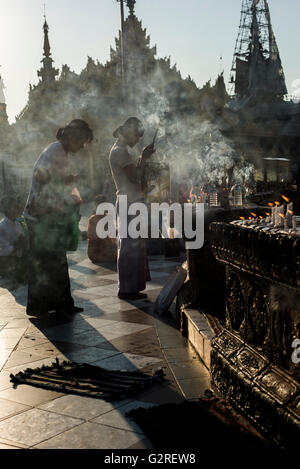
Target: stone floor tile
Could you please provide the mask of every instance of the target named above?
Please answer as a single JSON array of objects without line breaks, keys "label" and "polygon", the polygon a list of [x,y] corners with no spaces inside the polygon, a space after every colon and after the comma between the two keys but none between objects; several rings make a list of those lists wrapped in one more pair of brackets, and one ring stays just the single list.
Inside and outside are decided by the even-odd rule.
[{"label": "stone floor tile", "polygon": [[115,334],[124,335],[135,333],[151,328],[152,326],[147,325],[143,324],[124,322],[118,322],[111,325],[96,328],[98,331],[105,336],[105,334],[110,332]]},{"label": "stone floor tile", "polygon": [[[33,407],[39,405],[39,404],[48,402],[54,399],[62,396],[63,394],[39,388],[34,387],[27,385],[19,385],[16,389],[10,388],[0,392],[0,399],[4,399]],[[1,432],[0,435],[1,438]]]},{"label": "stone floor tile", "polygon": [[145,438],[127,448],[127,450],[145,449],[154,449],[154,447],[150,440],[146,438]]},{"label": "stone floor tile", "polygon": [[198,357],[195,351],[192,347],[192,346],[189,345],[186,347],[164,349],[164,351],[163,352],[169,364],[175,363],[177,363],[188,362],[194,360],[198,360]]},{"label": "stone floor tile", "polygon": [[134,432],[124,430],[87,422],[68,431],[63,433],[40,444],[34,447],[41,449],[125,449],[141,440],[141,435]]},{"label": "stone floor tile", "polygon": [[10,376],[11,372],[10,371],[6,371],[2,370],[0,374],[0,391],[2,391],[6,389],[11,388]]},{"label": "stone floor tile", "polygon": [[92,294],[88,292],[85,290],[80,289],[76,290],[73,288],[72,295],[73,297],[76,301],[75,302],[77,303],[77,300],[88,300],[92,302],[93,302],[97,299],[102,299],[106,297],[110,296],[110,292],[105,294],[104,290],[98,290],[98,293],[95,293],[95,292]]},{"label": "stone floor tile", "polygon": [[33,362],[27,363],[24,365],[20,365],[6,369],[6,371],[8,371],[11,373],[16,374],[28,368],[34,369],[39,368],[43,366],[50,366],[55,362],[56,358],[60,360],[58,361],[63,361],[67,359],[65,355],[64,354],[60,354],[60,355],[54,357],[54,356],[47,358],[43,358],[42,360],[38,360]]},{"label": "stone floor tile", "polygon": [[57,334],[61,334],[59,335],[66,334],[70,334],[69,335],[78,333],[82,330],[82,326],[81,321],[78,321],[78,325],[77,323],[73,323],[73,321],[70,321],[70,322],[63,324],[56,325],[51,327],[43,328],[41,330],[46,337],[49,338],[50,336],[54,336]]},{"label": "stone floor tile", "polygon": [[34,353],[29,350],[31,349],[24,351],[13,351],[10,355],[8,359],[5,364],[4,369],[15,367],[20,365],[24,365],[24,368],[27,368],[26,364],[29,363],[43,359],[48,357],[52,354],[49,353],[48,355],[38,354]]},{"label": "stone floor tile", "polygon": [[179,335],[172,335],[170,336],[165,336],[159,337],[159,339],[162,349],[169,348],[176,348],[185,347],[188,343],[187,339]]},{"label": "stone floor tile", "polygon": [[119,322],[131,322],[135,323],[151,325],[154,326],[155,324],[155,319],[152,314],[146,312],[142,310],[137,308],[135,308],[125,311],[120,311],[113,313],[109,313],[109,319]]},{"label": "stone floor tile", "polygon": [[69,276],[71,280],[76,279],[77,279],[82,276],[82,273],[79,271],[75,269],[69,268]]},{"label": "stone floor tile", "polygon": [[120,353],[117,349],[113,349],[109,350],[105,349],[101,349],[100,347],[88,347],[84,350],[80,350],[71,352],[68,352],[65,354],[68,360],[73,361],[77,363],[82,363],[93,364],[97,361],[111,357],[116,355]]},{"label": "stone floor tile", "polygon": [[55,341],[71,342],[75,342],[74,338],[75,338],[81,333],[85,333],[84,329],[74,328],[69,328],[61,329],[58,327],[54,330],[44,331],[45,334],[48,339],[48,340]]},{"label": "stone floor tile", "polygon": [[131,402],[129,399],[113,402],[108,402],[102,399],[98,399],[73,395],[67,395],[49,402],[49,403],[38,406],[41,409],[86,420],[90,420],[114,410]]},{"label": "stone floor tile", "polygon": [[33,324],[29,326],[24,333],[24,338],[28,338],[43,339],[47,341],[48,340],[44,333],[35,325],[33,325]]},{"label": "stone floor tile", "polygon": [[85,351],[88,347],[86,346],[73,343],[69,342],[57,341],[53,341],[52,339],[52,344],[60,351],[60,355],[62,354],[67,357],[70,352],[76,352],[80,350]]},{"label": "stone floor tile", "polygon": [[86,276],[80,283],[81,287],[84,288],[89,288],[103,286],[116,284],[118,280],[118,278],[110,278],[113,276],[109,275],[106,275],[102,276],[98,274],[96,275],[90,276]]},{"label": "stone floor tile", "polygon": [[29,348],[36,347],[40,345],[47,344],[49,343],[46,337],[30,337],[25,334],[20,340],[17,345],[16,350],[25,350]]},{"label": "stone floor tile", "polygon": [[46,358],[59,355],[61,352],[59,348],[55,346],[52,342],[48,341],[45,343],[46,342],[35,346],[34,344],[32,347],[28,347],[25,349],[20,350],[18,349],[16,350],[20,353],[26,354],[29,353],[33,355],[39,355],[39,359]]},{"label": "stone floor tile", "polygon": [[74,327],[81,327],[86,329],[84,330],[88,330],[99,329],[105,326],[114,326],[116,323],[116,321],[107,318],[99,317],[87,317],[77,316],[73,321]]},{"label": "stone floor tile", "polygon": [[211,385],[210,376],[208,376],[201,379],[192,378],[179,380],[177,382],[186,399],[194,399],[203,397],[205,392],[207,389],[211,389]]},{"label": "stone floor tile", "polygon": [[113,357],[102,360],[94,363],[94,365],[102,367],[106,369],[134,371],[141,370],[144,368],[161,362],[161,359],[153,357],[149,357],[128,353],[123,353],[125,354],[120,354]]},{"label": "stone floor tile", "polygon": [[196,379],[207,375],[208,371],[205,367],[203,363],[198,359],[199,360],[195,360],[188,362],[182,362],[178,363],[178,362],[170,364],[170,366],[177,380],[189,379],[189,378],[193,379],[194,378]]},{"label": "stone floor tile", "polygon": [[[107,274],[104,276],[105,280],[107,280],[118,281],[119,279],[118,273],[116,271],[115,273]],[[100,273],[99,277],[102,278],[102,276]]]},{"label": "stone floor tile", "polygon": [[[11,441],[3,438],[0,438],[0,445],[2,445],[6,447],[10,447],[10,449],[27,449],[28,447],[28,445],[24,445],[20,443],[14,442]],[[4,448],[2,449],[6,449],[8,448]]]},{"label": "stone floor tile", "polygon": [[159,384],[145,391],[138,396],[141,401],[145,402],[149,402],[155,404],[180,403],[184,401],[184,398],[177,384],[173,381],[168,383],[163,384]]},{"label": "stone floor tile", "polygon": [[113,296],[100,298],[93,301],[94,304],[99,306],[111,304],[119,304],[121,305],[130,303],[129,301],[125,300],[119,299],[117,295],[115,295]]},{"label": "stone floor tile", "polygon": [[152,290],[162,289],[160,288],[162,287],[164,283],[159,283],[159,279],[156,279],[155,282],[151,282],[147,283],[147,285],[145,291],[147,293]]},{"label": "stone floor tile", "polygon": [[132,310],[133,306],[134,305],[128,302],[123,302],[125,303],[116,303],[110,304],[104,305],[106,304],[101,305],[101,310],[104,314],[118,312],[123,311],[127,311]]},{"label": "stone floor tile", "polygon": [[157,331],[159,337],[168,336],[176,336],[181,337],[181,335],[177,328],[176,330],[175,324],[171,324],[167,323],[162,320],[157,319],[156,321],[156,325]]},{"label": "stone floor tile", "polygon": [[17,447],[7,445],[0,443],[0,450],[11,450],[11,449],[13,450],[22,449]]},{"label": "stone floor tile", "polygon": [[102,334],[100,331],[94,330],[92,331],[83,331],[71,337],[64,337],[62,340],[66,342],[70,342],[81,345],[90,346],[94,347],[95,346],[100,345],[108,340],[117,338],[121,335],[119,333],[115,334],[110,331],[106,331]]},{"label": "stone floor tile", "polygon": [[99,347],[107,348],[111,349],[111,345],[117,350],[123,353],[129,352],[134,354],[147,356],[151,356],[163,359],[163,355],[158,343],[154,328],[150,329],[120,337],[109,341],[104,344],[99,345]]},{"label": "stone floor tile", "polygon": [[28,410],[31,408],[29,406],[25,406],[25,405],[14,402],[4,399],[0,399],[0,420],[22,412],[23,411]]},{"label": "stone floor tile", "polygon": [[9,357],[12,352],[12,349],[0,349],[0,370],[4,367]]},{"label": "stone floor tile", "polygon": [[9,321],[4,330],[11,329],[16,329],[25,328],[29,326],[30,325],[29,316],[28,319],[14,319],[11,321]]},{"label": "stone floor tile", "polygon": [[2,338],[0,335],[0,350],[9,349],[14,349],[18,343],[20,339],[18,337],[10,338]]},{"label": "stone floor tile", "polygon": [[16,328],[11,329],[6,327],[5,328],[1,330],[0,335],[1,338],[19,338],[19,339],[24,335],[27,330],[27,328],[26,327]]},{"label": "stone floor tile", "polygon": [[126,417],[125,414],[131,410],[139,408],[149,408],[154,406],[154,404],[148,402],[144,402],[135,400],[118,408],[98,417],[93,420],[93,423],[98,423],[103,425],[107,425],[111,427],[132,431],[143,434],[141,429],[130,417]]},{"label": "stone floor tile", "polygon": [[82,420],[71,418],[73,417],[64,416],[38,409],[32,409],[0,422],[0,437],[31,446],[35,445],[56,435],[80,424]]}]

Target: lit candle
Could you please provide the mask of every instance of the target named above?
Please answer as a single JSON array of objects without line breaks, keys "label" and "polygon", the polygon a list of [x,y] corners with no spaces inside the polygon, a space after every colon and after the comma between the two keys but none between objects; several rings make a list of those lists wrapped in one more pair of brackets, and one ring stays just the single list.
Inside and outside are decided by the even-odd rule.
[{"label": "lit candle", "polygon": [[275,219],[277,207],[272,207],[271,210],[271,222],[274,226],[275,224]]},{"label": "lit candle", "polygon": [[296,216],[293,216],[292,219],[292,227],[295,232],[297,228]]},{"label": "lit candle", "polygon": [[284,226],[284,206],[282,205],[283,206],[278,206],[274,209],[276,210],[275,215],[275,227],[280,227]]},{"label": "lit candle", "polygon": [[291,203],[287,205],[287,210],[286,215],[288,222],[288,227],[291,228],[292,228],[292,224],[293,208],[293,203]]}]

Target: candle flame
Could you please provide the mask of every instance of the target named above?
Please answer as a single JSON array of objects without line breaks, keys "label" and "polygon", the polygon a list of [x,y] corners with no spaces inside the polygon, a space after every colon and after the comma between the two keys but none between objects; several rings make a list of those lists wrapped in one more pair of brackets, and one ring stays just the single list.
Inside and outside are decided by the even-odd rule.
[{"label": "candle flame", "polygon": [[267,212],[266,211],[266,216],[268,216],[268,218],[271,214]]},{"label": "candle flame", "polygon": [[280,202],[276,201],[275,202],[276,206],[280,206],[281,205]]},{"label": "candle flame", "polygon": [[257,215],[256,214],[251,212],[251,214],[252,216],[257,217]]},{"label": "candle flame", "polygon": [[263,219],[263,216],[259,216],[260,219]]},{"label": "candle flame", "polygon": [[271,203],[271,202],[267,204],[271,207],[275,206],[274,205],[274,203]]},{"label": "candle flame", "polygon": [[288,204],[290,201],[290,199],[285,196],[281,194],[281,196],[285,202],[286,201]]},{"label": "candle flame", "polygon": [[285,215],[280,213],[277,214],[283,219],[285,219]]},{"label": "candle flame", "polygon": [[289,210],[286,212],[289,213],[291,215],[293,215],[293,211]]},{"label": "candle flame", "polygon": [[240,217],[241,220],[245,220],[245,217]]},{"label": "candle flame", "polygon": [[252,220],[252,217],[249,217],[249,220]]}]

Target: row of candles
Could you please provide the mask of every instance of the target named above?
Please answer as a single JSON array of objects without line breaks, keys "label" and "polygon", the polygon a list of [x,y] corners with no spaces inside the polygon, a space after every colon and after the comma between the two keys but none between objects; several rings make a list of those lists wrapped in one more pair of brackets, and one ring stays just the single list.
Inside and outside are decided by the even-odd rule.
[{"label": "row of candles", "polygon": [[271,213],[266,212],[266,219],[262,216],[258,216],[254,213],[252,213],[248,220],[244,216],[239,218],[244,221],[244,224],[249,225],[255,223],[259,223],[270,224],[277,228],[281,228],[283,227],[285,231],[291,229],[296,232],[297,226],[297,219],[293,212],[293,204],[288,198],[283,195],[281,196],[285,203],[281,203],[277,201],[273,203],[268,204],[271,209]]}]

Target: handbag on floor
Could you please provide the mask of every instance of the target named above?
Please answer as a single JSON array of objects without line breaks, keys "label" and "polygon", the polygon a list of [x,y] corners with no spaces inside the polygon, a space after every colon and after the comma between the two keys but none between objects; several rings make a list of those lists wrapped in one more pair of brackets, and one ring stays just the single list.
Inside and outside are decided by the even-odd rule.
[{"label": "handbag on floor", "polygon": [[172,274],[158,296],[155,303],[155,312],[161,315],[167,312],[173,301],[182,287],[186,279],[187,275],[187,272],[181,265],[174,274]]}]

